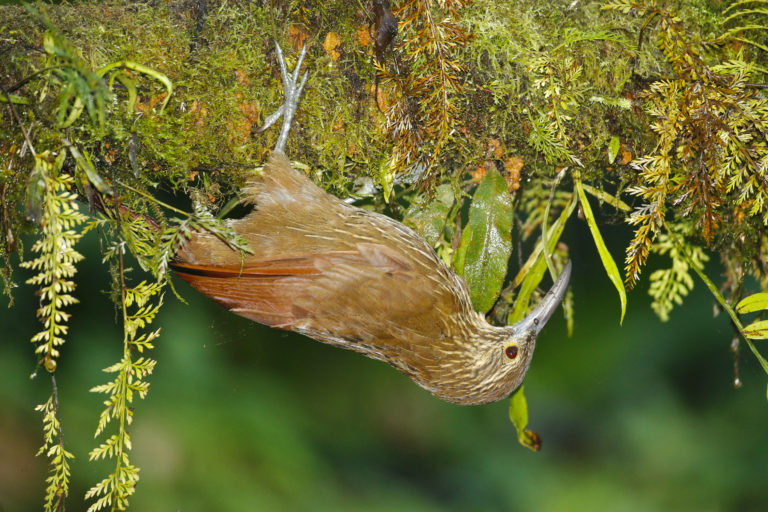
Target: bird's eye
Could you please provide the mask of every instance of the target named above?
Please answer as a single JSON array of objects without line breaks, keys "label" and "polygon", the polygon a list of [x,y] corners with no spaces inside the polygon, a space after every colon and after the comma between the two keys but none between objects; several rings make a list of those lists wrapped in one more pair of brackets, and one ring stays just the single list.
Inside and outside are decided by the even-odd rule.
[{"label": "bird's eye", "polygon": [[511,345],[505,348],[505,355],[510,359],[514,359],[517,357],[518,353],[518,349],[517,345]]}]

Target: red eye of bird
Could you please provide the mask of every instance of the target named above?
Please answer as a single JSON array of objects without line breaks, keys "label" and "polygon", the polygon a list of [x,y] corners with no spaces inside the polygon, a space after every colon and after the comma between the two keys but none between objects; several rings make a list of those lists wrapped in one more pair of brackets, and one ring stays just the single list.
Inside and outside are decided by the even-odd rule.
[{"label": "red eye of bird", "polygon": [[517,357],[518,353],[518,347],[515,345],[510,345],[505,349],[505,353],[508,358],[510,359],[514,359]]}]

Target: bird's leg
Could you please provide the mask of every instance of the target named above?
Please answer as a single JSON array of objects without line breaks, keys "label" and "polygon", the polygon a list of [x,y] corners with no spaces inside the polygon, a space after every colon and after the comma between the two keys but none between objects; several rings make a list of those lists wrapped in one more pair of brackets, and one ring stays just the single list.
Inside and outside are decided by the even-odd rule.
[{"label": "bird's leg", "polygon": [[306,45],[304,45],[301,51],[295,68],[292,74],[287,71],[282,50],[276,41],[276,50],[282,78],[285,100],[278,110],[268,117],[262,127],[256,131],[261,132],[272,126],[282,114],[283,121],[280,133],[274,151],[283,153],[293,118],[296,112],[300,95],[307,80],[308,74],[306,71],[301,79],[300,84],[298,81],[301,66],[306,53]]}]

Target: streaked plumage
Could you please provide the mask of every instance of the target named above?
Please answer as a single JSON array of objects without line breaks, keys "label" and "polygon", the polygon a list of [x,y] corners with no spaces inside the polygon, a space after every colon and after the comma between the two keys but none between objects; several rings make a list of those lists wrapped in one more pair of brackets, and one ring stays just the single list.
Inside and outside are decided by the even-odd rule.
[{"label": "streaked plumage", "polygon": [[[529,364],[538,330],[490,326],[483,316],[473,311],[465,282],[441,262],[430,246],[409,228],[390,218],[349,205],[323,191],[302,174],[293,169],[283,152],[275,152],[260,175],[253,178],[245,191],[255,210],[243,219],[229,221],[234,231],[245,237],[254,253],[241,262],[240,254],[209,233],[197,232],[179,253],[173,269],[196,288],[239,315],[270,326],[295,331],[324,342],[363,353],[392,365],[437,397],[454,403],[475,404],[502,399],[520,384]],[[507,345],[518,344],[519,354],[512,360],[504,354]]]}]

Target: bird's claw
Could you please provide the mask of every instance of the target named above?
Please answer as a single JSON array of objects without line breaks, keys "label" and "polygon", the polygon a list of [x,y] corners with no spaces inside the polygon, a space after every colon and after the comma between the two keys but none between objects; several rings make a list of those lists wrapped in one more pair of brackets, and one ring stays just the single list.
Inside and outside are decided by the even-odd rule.
[{"label": "bird's claw", "polygon": [[297,109],[299,99],[308,78],[308,72],[304,73],[299,84],[299,76],[302,63],[306,53],[306,43],[302,48],[295,67],[292,73],[288,72],[286,66],[282,49],[276,41],[276,48],[277,56],[280,67],[283,84],[285,99],[284,103],[278,109],[266,119],[263,126],[256,131],[262,132],[271,126],[283,115],[283,121],[280,134],[274,150],[276,152],[283,152],[290,129],[292,121]]}]

